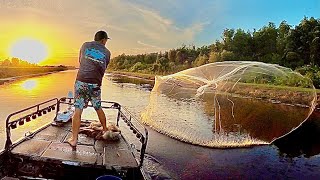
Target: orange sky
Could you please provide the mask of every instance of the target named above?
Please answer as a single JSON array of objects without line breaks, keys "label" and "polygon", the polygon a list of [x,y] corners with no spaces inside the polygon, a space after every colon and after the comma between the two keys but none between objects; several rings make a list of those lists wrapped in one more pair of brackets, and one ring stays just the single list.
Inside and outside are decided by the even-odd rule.
[{"label": "orange sky", "polygon": [[[110,0],[102,1],[80,0],[57,0],[53,1],[49,0],[9,0],[11,1],[0,0],[0,61],[12,55],[10,50],[14,44],[25,38],[32,39],[40,42],[47,47],[48,53],[48,57],[39,64],[45,65],[56,65],[60,64],[71,65],[78,65],[78,52],[83,42],[92,41],[95,33],[99,30],[106,30],[112,39],[106,45],[111,52],[111,58],[123,53],[128,54],[133,54],[164,51],[185,44],[192,44],[196,34],[202,31],[207,22],[192,22],[186,25],[181,28],[171,19],[162,14],[157,10],[140,1],[126,1]],[[169,6],[170,1],[164,3]]]},{"label": "orange sky", "polygon": [[[39,64],[45,65],[46,64],[58,64],[75,65],[77,64],[76,60],[78,55],[78,50],[82,42],[85,38],[81,37],[81,35],[74,32],[72,32],[72,27],[70,27],[60,24],[51,20],[51,22],[46,21],[33,17],[23,17],[17,18],[18,23],[14,21],[9,22],[8,19],[0,22],[6,26],[1,27],[0,34],[0,59],[7,58],[11,56],[10,51],[12,47],[15,43],[19,43],[23,39],[31,39],[39,42],[45,46],[48,54],[47,58],[40,62]],[[78,36],[78,39],[73,39],[74,36]]]},{"label": "orange sky", "polygon": [[[12,47],[19,43],[20,39],[33,39],[46,46],[48,57],[39,64],[46,65],[78,65],[78,52],[83,42],[92,41],[95,31],[106,30],[112,39],[106,44],[111,53],[111,58],[123,53],[130,54],[157,52],[179,47],[183,44],[201,46],[211,44],[220,38],[224,28],[241,28],[245,30],[259,29],[271,22],[278,24],[283,20],[287,20],[288,24],[297,25],[304,16],[312,16],[319,17],[319,10],[320,4],[318,0],[296,1],[289,3],[284,2],[286,9],[275,0],[265,1],[254,1],[244,0],[240,2],[235,0],[204,0],[200,2],[196,0],[186,0],[182,3],[178,0],[155,0],[151,1],[139,0],[17,0],[0,0],[0,59],[9,58]],[[31,48],[31,56],[35,50]],[[273,9],[271,15],[269,9]]]}]

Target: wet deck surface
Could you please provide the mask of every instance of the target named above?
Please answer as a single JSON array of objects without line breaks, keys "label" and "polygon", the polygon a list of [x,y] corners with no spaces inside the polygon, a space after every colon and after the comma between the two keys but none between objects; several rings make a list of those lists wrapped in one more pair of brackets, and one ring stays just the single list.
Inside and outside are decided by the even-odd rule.
[{"label": "wet deck surface", "polygon": [[30,157],[39,161],[57,161],[64,164],[87,166],[101,166],[111,170],[114,167],[124,169],[138,168],[138,164],[131,151],[130,147],[122,136],[119,141],[101,141],[95,140],[80,133],[76,151],[72,151],[72,147],[65,142],[71,135],[71,128],[69,123],[63,127],[50,126],[40,132],[30,139],[25,141],[11,150],[12,154]]}]

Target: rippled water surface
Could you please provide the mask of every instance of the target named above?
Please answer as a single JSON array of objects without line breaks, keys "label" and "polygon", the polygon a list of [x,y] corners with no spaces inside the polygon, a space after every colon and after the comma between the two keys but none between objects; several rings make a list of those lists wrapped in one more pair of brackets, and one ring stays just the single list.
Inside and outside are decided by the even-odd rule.
[{"label": "rippled water surface", "polygon": [[[147,150],[147,157],[145,163],[145,169],[150,173],[153,178],[168,179],[215,179],[231,177],[238,178],[257,178],[268,179],[277,177],[299,179],[303,178],[316,179],[320,177],[320,128],[319,117],[315,112],[302,126],[288,136],[270,145],[256,146],[251,148],[217,149],[197,146],[177,140],[165,135],[161,134],[149,127],[150,137]],[[66,96],[68,92],[73,90],[73,85],[76,74],[76,71],[66,71],[17,81],[5,84],[0,86],[0,147],[3,148],[5,135],[4,131],[5,119],[8,114],[15,111],[54,97],[59,97]],[[102,98],[111,101],[116,101],[125,106],[135,115],[138,117],[144,112],[149,103],[150,91],[152,87],[148,82],[134,80],[106,75],[104,78],[102,88]],[[204,113],[190,115],[189,121],[185,123],[195,129],[194,137],[197,135],[196,131],[201,131],[203,136],[210,137],[215,125],[209,120],[200,122],[199,119],[206,118],[206,107],[210,107],[211,102],[207,102],[193,109],[181,109],[184,105],[175,100],[169,99],[170,106],[158,112],[164,113],[176,109],[185,112],[191,112],[197,110]],[[32,121],[27,127],[15,130],[13,138],[17,138],[23,134],[27,128],[32,129],[49,122],[51,119],[48,115],[49,118]],[[256,129],[252,132],[264,139],[270,138],[270,130],[273,133],[279,133],[279,128],[274,123],[274,126],[268,126],[263,129]],[[163,121],[173,123],[178,122],[179,117],[169,117]],[[268,107],[253,101],[251,106],[262,109]],[[286,111],[285,106],[278,111]],[[243,126],[249,126],[248,123],[243,122]],[[236,100],[241,104],[241,99]],[[199,128],[200,127],[207,127],[207,129]],[[287,119],[282,122],[291,121]],[[169,107],[174,105],[174,109]],[[175,128],[180,126],[176,124]]]}]

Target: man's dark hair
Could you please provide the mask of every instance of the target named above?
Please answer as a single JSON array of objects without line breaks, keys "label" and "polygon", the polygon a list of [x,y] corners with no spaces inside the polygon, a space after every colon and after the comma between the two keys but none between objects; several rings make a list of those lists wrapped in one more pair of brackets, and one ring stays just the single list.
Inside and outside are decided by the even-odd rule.
[{"label": "man's dark hair", "polygon": [[106,32],[104,31],[98,31],[95,35],[94,40],[96,41],[100,41],[104,39],[108,39],[108,36]]}]

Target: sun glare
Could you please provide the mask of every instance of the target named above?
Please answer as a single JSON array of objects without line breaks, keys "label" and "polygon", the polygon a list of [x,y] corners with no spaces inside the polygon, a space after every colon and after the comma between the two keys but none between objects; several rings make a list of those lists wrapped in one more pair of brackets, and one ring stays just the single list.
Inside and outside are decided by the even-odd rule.
[{"label": "sun glare", "polygon": [[46,59],[48,56],[48,49],[46,45],[40,41],[34,39],[30,39],[26,38],[25,39],[21,39],[17,41],[11,46],[9,54],[11,55],[9,56],[15,57],[20,59],[25,60],[31,63],[35,63],[37,64],[42,61]]}]

